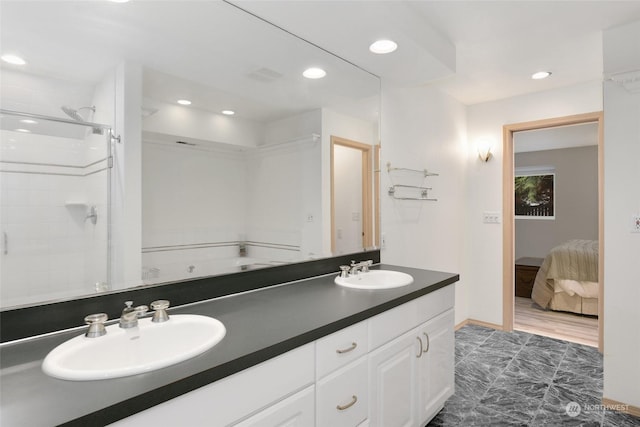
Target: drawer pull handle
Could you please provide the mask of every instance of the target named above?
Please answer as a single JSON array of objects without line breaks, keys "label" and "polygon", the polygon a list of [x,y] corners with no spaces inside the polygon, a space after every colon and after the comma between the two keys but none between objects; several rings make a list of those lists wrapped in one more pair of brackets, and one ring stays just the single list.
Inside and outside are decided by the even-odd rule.
[{"label": "drawer pull handle", "polygon": [[416,356],[416,358],[420,358],[423,352],[423,349],[424,347],[422,339],[419,336],[415,338],[419,341],[420,345],[420,347]]},{"label": "drawer pull handle", "polygon": [[426,348],[423,352],[423,353],[427,353],[429,350],[430,346],[430,342],[429,335],[425,332],[423,332],[423,334],[426,338]]},{"label": "drawer pull handle", "polygon": [[345,349],[337,349],[335,353],[342,354],[355,350],[357,346],[357,344],[356,342],[352,342],[351,346]]},{"label": "drawer pull handle", "polygon": [[349,408],[355,404],[358,400],[357,396],[355,395],[352,396],[352,401],[345,405],[337,405],[336,408],[341,411],[345,410]]}]

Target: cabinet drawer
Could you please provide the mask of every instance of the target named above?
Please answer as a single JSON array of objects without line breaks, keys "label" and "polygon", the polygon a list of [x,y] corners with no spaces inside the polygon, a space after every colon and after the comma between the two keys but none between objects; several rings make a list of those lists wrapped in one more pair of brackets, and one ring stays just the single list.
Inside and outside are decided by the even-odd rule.
[{"label": "cabinet drawer", "polygon": [[454,307],[455,294],[455,290],[454,286],[446,286],[428,294],[380,314],[369,319],[369,351],[373,350],[434,317],[447,310]]},{"label": "cabinet drawer", "polygon": [[413,300],[368,319],[369,339],[369,351],[377,348],[416,326],[418,322],[417,300]]},{"label": "cabinet drawer", "polygon": [[316,389],[316,405],[317,427],[354,427],[366,420],[368,412],[368,366],[366,356],[342,368],[317,382]]},{"label": "cabinet drawer", "polygon": [[423,323],[448,310],[454,307],[455,299],[455,290],[454,286],[447,286],[423,296],[416,300],[418,313],[418,324]]},{"label": "cabinet drawer", "polygon": [[306,427],[314,425],[314,420],[315,412],[314,407],[315,403],[314,386],[309,387],[260,412],[238,424],[233,425],[236,427]]},{"label": "cabinet drawer", "polygon": [[359,323],[346,328],[320,339],[316,343],[316,378],[320,378],[337,369],[355,360],[368,352],[368,341],[367,320]]},{"label": "cabinet drawer", "polygon": [[313,367],[314,359],[313,344],[307,344],[250,368],[160,404],[112,424],[117,426],[164,425],[228,425],[261,409],[289,394],[313,383]]}]

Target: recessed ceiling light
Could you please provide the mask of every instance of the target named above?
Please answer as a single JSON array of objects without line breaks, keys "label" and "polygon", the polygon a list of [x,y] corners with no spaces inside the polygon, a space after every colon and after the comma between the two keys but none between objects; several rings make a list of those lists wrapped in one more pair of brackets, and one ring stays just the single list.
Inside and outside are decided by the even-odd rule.
[{"label": "recessed ceiling light", "polygon": [[26,124],[37,124],[38,122],[34,120],[30,119],[21,119],[20,122]]},{"label": "recessed ceiling light", "polygon": [[111,2],[118,3],[126,3],[130,1],[131,0],[110,0]]},{"label": "recessed ceiling light", "polygon": [[20,128],[16,128],[18,129],[15,129],[15,131],[25,133],[30,133],[31,131],[27,129]]},{"label": "recessed ceiling light", "polygon": [[370,45],[369,50],[374,53],[379,54],[384,54],[394,52],[397,48],[397,43],[391,40],[383,39],[375,42]]},{"label": "recessed ceiling light", "polygon": [[2,55],[0,58],[5,62],[15,65],[25,65],[26,61],[22,58],[16,55],[10,54],[5,54],[7,55]]},{"label": "recessed ceiling light", "polygon": [[192,102],[188,100],[184,99],[181,99],[177,101],[178,104],[183,105],[191,105]]},{"label": "recessed ceiling light", "polygon": [[541,72],[537,72],[532,75],[531,78],[536,80],[543,79],[544,79],[550,76],[553,73],[546,71],[539,71]]},{"label": "recessed ceiling light", "polygon": [[230,116],[235,114],[235,111],[231,110],[222,110],[221,113],[225,115],[229,115]]},{"label": "recessed ceiling light", "polygon": [[303,76],[310,79],[317,79],[322,78],[326,76],[326,71],[320,68],[318,68],[313,67],[307,69],[303,72]]}]

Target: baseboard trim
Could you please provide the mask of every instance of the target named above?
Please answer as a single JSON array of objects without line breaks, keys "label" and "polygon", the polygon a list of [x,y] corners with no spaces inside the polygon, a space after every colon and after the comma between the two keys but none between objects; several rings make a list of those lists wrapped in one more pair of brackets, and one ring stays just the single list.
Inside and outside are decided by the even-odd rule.
[{"label": "baseboard trim", "polygon": [[626,413],[640,418],[640,407],[635,406],[627,404],[611,399],[602,397],[602,404],[607,408],[605,409]]},{"label": "baseboard trim", "polygon": [[487,322],[477,320],[473,319],[466,319],[455,326],[455,330],[457,330],[468,324],[470,324],[487,327],[493,329],[500,330],[504,330],[502,325],[495,324]]}]

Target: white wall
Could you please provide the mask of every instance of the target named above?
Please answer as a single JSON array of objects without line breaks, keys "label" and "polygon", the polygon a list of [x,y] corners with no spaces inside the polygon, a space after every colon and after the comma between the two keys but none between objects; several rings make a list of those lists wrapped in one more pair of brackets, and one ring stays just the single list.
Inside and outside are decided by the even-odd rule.
[{"label": "white wall", "polygon": [[113,93],[115,93],[115,104],[114,133],[122,138],[120,143],[113,144],[114,165],[111,183],[112,203],[112,285],[113,289],[121,289],[141,284],[141,241],[142,237],[141,192],[142,147],[141,137],[142,131],[141,122],[142,68],[139,64],[123,63],[117,67],[113,81]]},{"label": "white wall", "polygon": [[[640,191],[636,185],[640,180],[640,93],[632,94],[616,83],[607,81],[604,88],[605,128],[605,180],[604,199],[605,218],[604,231],[605,235],[604,342],[604,397],[640,408],[640,365],[638,355],[640,351],[640,311],[637,306],[640,296],[640,233],[631,234],[631,215],[640,215]],[[619,72],[640,71],[640,52],[637,47],[640,36],[640,21],[604,32],[605,71],[607,75]]]},{"label": "white wall", "polygon": [[[381,256],[384,263],[459,273],[463,271],[465,247],[468,243],[464,227],[466,212],[465,174],[467,156],[465,107],[453,98],[437,90],[429,88],[394,89],[383,86],[382,97],[381,151],[382,155],[381,188],[381,222],[384,245],[381,251]],[[410,185],[420,185],[423,181],[423,174],[397,175],[390,176],[385,166],[388,161],[392,166],[422,170],[426,168],[441,175],[427,178],[426,185],[434,188],[430,195],[437,198],[438,202],[422,201],[402,201],[393,199],[386,193],[393,179],[395,184],[401,184],[411,179]],[[473,278],[462,273],[460,282],[456,283],[456,324],[468,318],[467,297],[469,283],[473,283]]]},{"label": "white wall", "polygon": [[[502,129],[503,125],[598,111],[602,110],[602,82],[591,82],[570,87],[469,106],[467,110],[468,116],[467,128],[469,145],[468,158],[466,218],[464,220],[465,236],[468,243],[463,274],[468,282],[469,300],[474,302],[469,306],[469,318],[496,324],[502,326],[502,258],[503,254],[502,239],[502,224],[483,224],[483,211],[502,211]],[[475,145],[479,138],[487,138],[494,142],[493,157],[488,163],[478,160]]]}]

